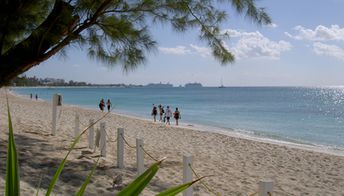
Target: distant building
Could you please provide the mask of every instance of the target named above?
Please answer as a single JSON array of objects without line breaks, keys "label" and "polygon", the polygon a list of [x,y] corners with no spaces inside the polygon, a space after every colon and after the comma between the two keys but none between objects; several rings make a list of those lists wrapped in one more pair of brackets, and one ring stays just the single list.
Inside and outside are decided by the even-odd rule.
[{"label": "distant building", "polygon": [[46,78],[41,81],[43,85],[63,85],[65,84],[65,80],[63,79],[47,78]]},{"label": "distant building", "polygon": [[151,83],[146,85],[146,87],[153,88],[169,88],[173,87],[173,85],[168,83],[166,84],[164,84],[160,82],[161,83]]},{"label": "distant building", "polygon": [[188,88],[198,88],[202,87],[202,84],[200,83],[195,82],[193,83],[189,83],[185,84],[185,87]]}]

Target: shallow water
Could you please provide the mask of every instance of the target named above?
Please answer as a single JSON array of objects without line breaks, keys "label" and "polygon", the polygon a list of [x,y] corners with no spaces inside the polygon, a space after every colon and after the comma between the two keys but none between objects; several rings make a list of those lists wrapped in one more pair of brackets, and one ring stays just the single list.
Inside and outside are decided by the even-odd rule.
[{"label": "shallow water", "polygon": [[212,87],[198,88],[115,88],[109,87],[55,88],[50,87],[46,88],[13,88],[14,92],[28,96],[31,93],[38,94],[39,98],[50,101],[54,93],[62,93],[64,104],[71,104],[94,109],[98,109],[98,103],[102,97],[106,100],[110,98],[117,112],[150,119],[152,104],[160,104],[174,108],[179,107],[182,117],[181,122],[192,124],[204,125],[255,136],[303,144],[309,144],[333,148],[344,148],[344,87],[309,88],[303,87],[241,87],[219,88]]}]

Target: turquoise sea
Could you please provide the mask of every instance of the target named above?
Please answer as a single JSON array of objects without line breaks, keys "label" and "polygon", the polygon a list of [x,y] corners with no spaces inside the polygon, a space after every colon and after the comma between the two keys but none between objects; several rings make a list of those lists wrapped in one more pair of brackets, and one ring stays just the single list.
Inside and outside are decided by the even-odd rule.
[{"label": "turquoise sea", "polygon": [[149,119],[153,103],[157,105],[160,104],[174,108],[179,107],[182,117],[181,122],[185,124],[194,124],[213,127],[219,129],[253,136],[294,143],[320,146],[325,148],[344,149],[344,87],[325,87],[321,88],[295,87],[236,87],[218,88],[214,87],[192,88],[125,88],[103,87],[82,87],[72,88],[50,87],[48,88],[11,88],[14,92],[27,96],[31,93],[36,94],[43,100],[51,101],[53,93],[59,93],[63,95],[63,103],[94,109],[98,109],[98,104],[101,98],[112,100],[116,112]]}]

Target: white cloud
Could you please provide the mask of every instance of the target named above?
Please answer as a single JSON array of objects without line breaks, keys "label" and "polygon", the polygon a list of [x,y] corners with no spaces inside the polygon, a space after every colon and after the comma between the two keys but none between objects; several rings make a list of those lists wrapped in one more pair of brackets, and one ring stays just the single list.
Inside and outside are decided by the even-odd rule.
[{"label": "white cloud", "polygon": [[230,37],[234,37],[239,39],[233,47],[229,48],[234,54],[238,59],[250,58],[261,57],[275,59],[279,59],[282,52],[290,50],[292,46],[289,42],[282,40],[276,42],[269,39],[257,31],[255,32],[242,32],[232,29],[228,29],[225,31]]},{"label": "white cloud", "polygon": [[344,28],[340,28],[340,26],[338,25],[331,25],[330,27],[326,27],[322,25],[318,25],[314,30],[305,28],[305,27],[298,25],[300,26],[293,27],[297,34],[293,35],[291,33],[285,32],[285,35],[294,39],[299,40],[320,41],[344,41]]},{"label": "white cloud", "polygon": [[203,47],[192,44],[190,44],[190,46],[193,50],[194,48],[194,53],[195,53],[203,57],[209,57],[211,56],[211,52],[210,48],[206,47]]},{"label": "white cloud", "polygon": [[[281,40],[276,42],[271,40],[264,36],[258,31],[254,32],[242,32],[232,29],[228,29],[223,32],[233,38],[238,38],[238,40],[233,47],[229,47],[224,41],[223,44],[228,50],[234,54],[237,59],[255,58],[260,57],[274,59],[279,59],[282,52],[287,51],[291,49],[291,44],[285,41]],[[190,44],[189,46],[179,46],[172,48],[168,48],[160,47],[159,50],[165,54],[184,55],[189,54],[198,55],[205,58],[210,57],[212,52],[210,48],[208,47],[199,46],[194,44]]]},{"label": "white cloud", "polygon": [[198,55],[205,58],[211,56],[211,52],[210,48],[201,46],[198,46],[194,44],[190,44],[189,46],[177,46],[173,48],[159,47],[159,49],[162,53],[167,54],[180,55],[184,55],[191,54]]},{"label": "white cloud", "polygon": [[335,45],[331,45],[325,44],[319,42],[315,42],[313,45],[313,50],[316,54],[326,56],[334,57],[343,61],[344,61],[344,50],[341,48]]},{"label": "white cloud", "polygon": [[162,53],[167,54],[182,55],[190,54],[192,52],[189,50],[185,48],[187,47],[183,46],[177,46],[173,48],[171,48],[159,47],[159,49]]}]

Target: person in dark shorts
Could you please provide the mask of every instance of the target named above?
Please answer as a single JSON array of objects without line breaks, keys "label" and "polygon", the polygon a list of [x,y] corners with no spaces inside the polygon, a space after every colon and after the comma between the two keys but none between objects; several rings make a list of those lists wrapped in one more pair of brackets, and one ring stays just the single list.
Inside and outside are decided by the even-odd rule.
[{"label": "person in dark shorts", "polygon": [[102,112],[104,111],[105,103],[103,98],[102,98],[99,104],[99,107]]},{"label": "person in dark shorts", "polygon": [[108,99],[106,104],[107,106],[108,111],[109,113],[112,106],[112,104],[110,100],[111,99]]},{"label": "person in dark shorts", "polygon": [[163,120],[164,109],[162,105],[159,105],[158,109],[159,108],[160,122],[164,121]]},{"label": "person in dark shorts", "polygon": [[151,115],[153,116],[154,123],[155,122],[156,122],[157,108],[153,103],[153,107]]},{"label": "person in dark shorts", "polygon": [[178,107],[176,107],[176,109],[174,113],[173,113],[176,123],[177,127],[178,125],[178,121],[181,117],[180,112],[178,109]]}]

